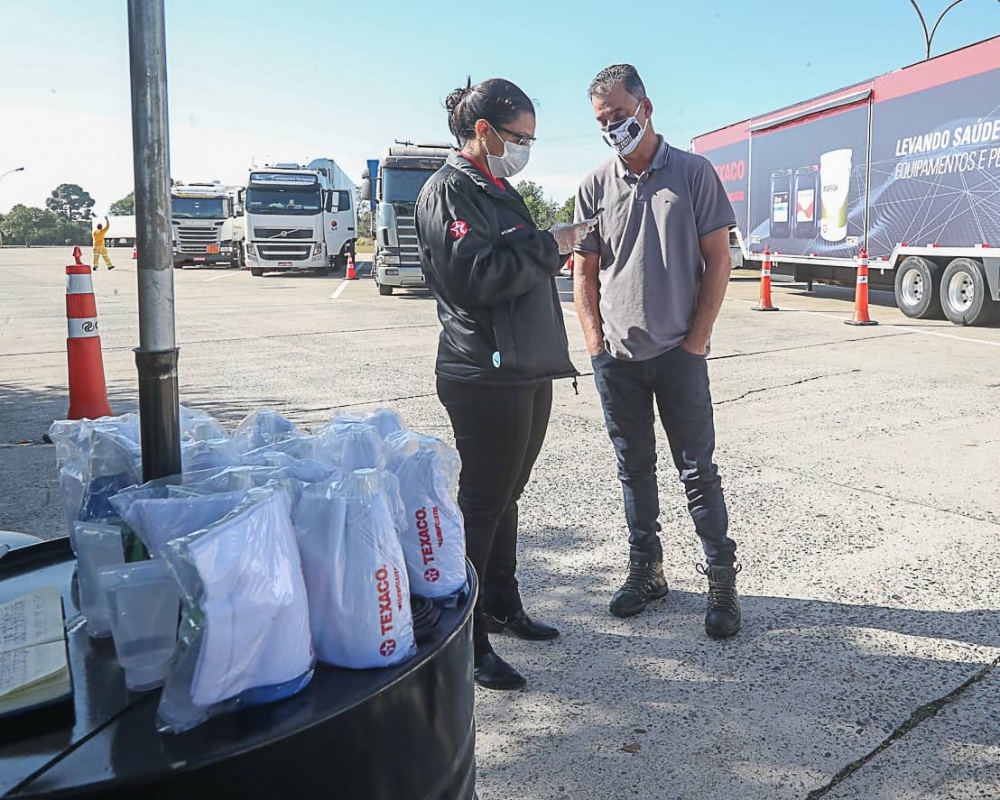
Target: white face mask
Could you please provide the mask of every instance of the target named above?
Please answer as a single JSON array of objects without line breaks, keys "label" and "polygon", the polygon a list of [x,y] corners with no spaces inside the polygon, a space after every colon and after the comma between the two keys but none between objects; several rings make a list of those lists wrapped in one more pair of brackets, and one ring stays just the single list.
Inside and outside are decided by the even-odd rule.
[{"label": "white face mask", "polygon": [[637,148],[648,127],[649,119],[641,127],[636,116],[643,102],[641,100],[634,114],[624,120],[612,123],[602,128],[602,136],[605,142],[621,156],[628,156]]},{"label": "white face mask", "polygon": [[494,134],[504,143],[504,152],[502,156],[495,156],[490,154],[485,137],[482,141],[487,154],[487,162],[490,170],[495,178],[509,178],[523,170],[528,164],[530,156],[530,145],[521,145],[502,139],[491,124]]}]

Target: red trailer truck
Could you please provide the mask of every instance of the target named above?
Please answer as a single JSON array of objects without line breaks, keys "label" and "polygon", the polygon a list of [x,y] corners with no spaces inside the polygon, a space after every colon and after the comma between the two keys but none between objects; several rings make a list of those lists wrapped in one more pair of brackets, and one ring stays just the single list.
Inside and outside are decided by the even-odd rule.
[{"label": "red trailer truck", "polygon": [[910,318],[947,318],[956,324],[983,325],[1000,319],[1000,36],[778,111],[746,120],[693,139],[692,150],[710,159],[724,183],[737,214],[739,245],[744,262],[761,261],[766,246],[783,266],[793,267],[796,280],[854,285],[856,257],[863,245],[869,252],[871,286],[894,290],[898,307]]}]

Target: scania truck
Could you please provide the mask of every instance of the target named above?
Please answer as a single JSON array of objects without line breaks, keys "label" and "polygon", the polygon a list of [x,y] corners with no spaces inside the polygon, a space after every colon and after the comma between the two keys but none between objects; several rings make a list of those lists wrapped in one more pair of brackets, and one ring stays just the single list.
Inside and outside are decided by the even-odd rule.
[{"label": "scania truck", "polygon": [[214,183],[175,184],[171,189],[172,230],[173,234],[173,264],[176,269],[186,265],[229,264],[236,267],[242,266],[244,243],[244,225],[236,188]]},{"label": "scania truck", "polygon": [[247,233],[246,261],[254,277],[273,271],[310,270],[319,275],[328,275],[331,269],[344,269],[349,254],[353,254],[356,235],[355,185],[331,159],[316,159],[305,165],[283,162],[251,170],[245,192],[245,225]]},{"label": "scania truck", "polygon": [[374,260],[373,275],[380,295],[391,295],[395,288],[424,288],[425,282],[421,268],[414,216],[417,197],[429,177],[443,166],[452,148],[446,144],[433,144],[425,145],[397,141],[378,164],[377,175],[372,175],[367,168],[363,174],[362,199],[375,202]]},{"label": "scania truck", "polygon": [[854,285],[856,264],[861,248],[868,249],[871,287],[894,291],[897,305],[909,318],[946,318],[959,325],[984,325],[1000,317],[1000,39],[996,37],[783,109],[745,120],[693,139],[692,150],[709,158],[727,189],[737,215],[739,246],[744,263],[762,262],[766,247],[781,266],[793,269],[797,281]]}]

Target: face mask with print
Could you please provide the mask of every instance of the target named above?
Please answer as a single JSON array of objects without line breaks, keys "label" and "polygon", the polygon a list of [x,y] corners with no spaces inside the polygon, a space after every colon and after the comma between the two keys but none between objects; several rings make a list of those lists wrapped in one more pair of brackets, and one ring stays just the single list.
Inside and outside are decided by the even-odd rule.
[{"label": "face mask with print", "polygon": [[[517,174],[527,166],[530,156],[530,145],[520,145],[502,139],[493,128],[495,136],[504,143],[504,152],[502,156],[492,156],[487,147],[487,162],[490,170],[495,178],[508,178]],[[483,143],[486,148],[486,142],[484,138]]]},{"label": "face mask with print", "polygon": [[641,126],[636,116],[643,102],[641,100],[634,114],[624,120],[612,123],[602,129],[602,136],[605,142],[621,156],[628,156],[637,148],[648,127],[649,119]]}]

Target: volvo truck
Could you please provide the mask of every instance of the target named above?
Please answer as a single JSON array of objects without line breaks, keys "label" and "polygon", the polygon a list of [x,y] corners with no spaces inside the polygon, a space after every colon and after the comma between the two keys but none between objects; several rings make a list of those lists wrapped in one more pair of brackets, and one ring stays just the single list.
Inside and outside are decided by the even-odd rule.
[{"label": "volvo truck", "polygon": [[253,276],[260,277],[266,272],[308,270],[320,275],[328,275],[332,269],[343,269],[354,250],[356,231],[355,185],[331,159],[316,159],[305,165],[283,162],[251,170],[245,192],[245,226],[247,234],[246,261]]},{"label": "volvo truck", "polygon": [[173,266],[178,268],[188,265],[209,265],[226,264],[236,267],[242,266],[244,247],[244,226],[237,188],[222,185],[218,182],[204,183],[176,184],[171,189],[171,202],[173,245]]},{"label": "volvo truck", "polygon": [[374,251],[373,274],[380,295],[391,295],[396,288],[424,288],[426,284],[421,268],[414,216],[416,200],[422,188],[431,175],[443,166],[452,148],[446,144],[425,145],[397,142],[378,163],[377,174],[373,176],[367,168],[363,174],[362,199],[374,203]]},{"label": "volvo truck", "polygon": [[800,281],[854,285],[857,259],[862,247],[868,251],[871,287],[893,291],[900,310],[911,318],[946,318],[960,325],[981,325],[1000,319],[1000,66],[1000,37],[995,37],[804,102],[739,122],[693,139],[692,150],[710,159],[727,190],[737,215],[740,257],[743,263],[762,262],[765,248]]}]

